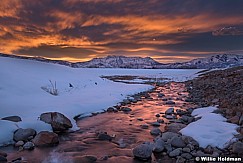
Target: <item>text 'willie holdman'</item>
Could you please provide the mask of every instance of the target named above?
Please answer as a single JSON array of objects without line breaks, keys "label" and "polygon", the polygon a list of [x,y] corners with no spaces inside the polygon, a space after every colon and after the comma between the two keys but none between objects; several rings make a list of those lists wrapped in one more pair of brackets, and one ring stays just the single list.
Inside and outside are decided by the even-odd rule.
[{"label": "text 'willie holdman'", "polygon": [[217,161],[222,162],[241,162],[242,160],[242,158],[238,157],[198,157],[197,156],[196,161],[205,161],[206,162],[211,161],[212,162],[214,161],[217,162],[215,161],[219,162]]}]

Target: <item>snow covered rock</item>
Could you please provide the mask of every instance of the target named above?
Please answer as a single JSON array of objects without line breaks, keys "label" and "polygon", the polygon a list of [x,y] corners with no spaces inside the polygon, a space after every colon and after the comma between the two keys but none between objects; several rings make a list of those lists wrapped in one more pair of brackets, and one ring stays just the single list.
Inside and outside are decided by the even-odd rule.
[{"label": "snow covered rock", "polygon": [[142,160],[147,160],[151,158],[153,147],[153,143],[147,142],[144,143],[137,146],[133,149],[133,153],[134,157]]},{"label": "snow covered rock", "polygon": [[20,117],[18,116],[9,116],[7,117],[1,118],[1,120],[6,120],[14,122],[18,122],[22,121]]},{"label": "snow covered rock", "polygon": [[52,132],[45,131],[41,131],[43,132],[38,133],[33,140],[33,142],[35,145],[36,146],[50,146],[55,145],[59,143],[58,135]]},{"label": "snow covered rock", "polygon": [[27,128],[29,129],[25,129],[19,128],[21,129],[17,129],[14,133],[14,137],[13,138],[16,142],[19,141],[27,141],[31,138],[32,138],[36,135],[36,131],[33,129]]},{"label": "snow covered rock", "polygon": [[67,117],[60,113],[56,112],[49,112],[41,114],[40,119],[40,120],[45,122],[49,124],[51,124],[52,127],[54,132],[63,132],[69,129],[70,128],[72,128],[72,124],[71,122]]}]

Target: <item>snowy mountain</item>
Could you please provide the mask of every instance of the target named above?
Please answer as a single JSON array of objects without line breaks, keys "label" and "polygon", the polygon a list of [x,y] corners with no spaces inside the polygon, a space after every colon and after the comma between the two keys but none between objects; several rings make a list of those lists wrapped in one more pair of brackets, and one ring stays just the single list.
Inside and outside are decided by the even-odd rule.
[{"label": "snowy mountain", "polygon": [[95,58],[91,60],[86,62],[81,62],[75,63],[74,62],[73,67],[81,68],[124,68],[141,69],[147,69],[156,68],[163,65],[162,63],[157,62],[151,58],[149,57],[144,58],[140,57],[134,57],[116,56],[106,56],[108,57],[100,58]]},{"label": "snowy mountain", "polygon": [[35,60],[43,62],[52,63],[63,65],[75,68],[117,68],[140,69],[204,69],[223,68],[239,66],[243,65],[243,55],[233,54],[221,54],[212,56],[205,58],[200,58],[185,62],[164,64],[156,61],[149,57],[141,58],[143,57],[136,57],[114,56],[109,56],[102,58],[95,58],[89,61],[72,63],[67,61],[57,60],[52,60],[40,57],[25,57],[21,56],[1,54],[0,52],[0,56],[5,57],[18,58],[20,59]]},{"label": "snowy mountain", "polygon": [[175,63],[169,64],[165,67],[168,68],[187,68],[204,69],[223,68],[239,66],[243,65],[243,55],[231,54],[223,54],[219,55],[215,55],[210,57],[204,58],[195,59],[187,62],[179,63]]}]

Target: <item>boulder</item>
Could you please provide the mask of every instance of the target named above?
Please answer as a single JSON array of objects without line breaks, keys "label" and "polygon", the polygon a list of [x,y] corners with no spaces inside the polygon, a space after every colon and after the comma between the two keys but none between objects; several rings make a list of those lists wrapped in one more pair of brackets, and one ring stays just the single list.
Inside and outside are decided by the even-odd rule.
[{"label": "boulder", "polygon": [[17,141],[15,142],[22,141],[27,141],[31,138],[32,138],[36,135],[36,131],[35,130],[30,128],[26,129],[25,129],[20,128],[18,129],[14,132],[13,140]]},{"label": "boulder", "polygon": [[165,112],[165,114],[173,114],[174,112],[174,108],[168,108]]},{"label": "boulder", "polygon": [[177,123],[174,123],[170,124],[166,126],[165,125],[165,129],[166,131],[178,133],[182,128],[186,127],[186,125],[185,124]]},{"label": "boulder", "polygon": [[179,134],[172,132],[164,132],[166,133],[162,133],[162,140],[167,141],[169,139],[170,139],[175,136],[179,136]]},{"label": "boulder", "polygon": [[54,132],[63,132],[69,129],[70,128],[72,128],[72,124],[70,120],[67,117],[60,113],[56,112],[49,112],[41,114],[40,119],[40,120],[45,122],[49,124],[51,124],[52,128]]},{"label": "boulder", "polygon": [[147,160],[151,158],[153,147],[153,143],[147,142],[144,143],[137,146],[132,150],[134,157],[142,160]]},{"label": "boulder", "polygon": [[58,135],[52,132],[45,131],[41,131],[41,132],[37,134],[33,140],[33,142],[35,145],[36,146],[50,146],[57,145],[59,142]]},{"label": "boulder", "polygon": [[[182,135],[184,136],[181,137],[184,142],[189,145],[196,146],[194,147],[199,147],[199,143],[191,137],[189,136]],[[188,146],[189,148],[191,147],[189,146]]]},{"label": "boulder", "polygon": [[31,150],[34,149],[35,145],[31,142],[26,142],[23,147],[23,149],[27,150]]},{"label": "boulder", "polygon": [[181,148],[186,147],[186,143],[182,140],[181,135],[180,137],[176,136],[174,136],[171,140],[171,145],[174,147]]},{"label": "boulder", "polygon": [[72,162],[75,163],[93,163],[97,161],[97,157],[92,155],[86,155],[84,156],[78,156],[74,157]]},{"label": "boulder", "polygon": [[150,132],[151,136],[152,135],[158,136],[161,132],[162,131],[158,128],[153,128]]},{"label": "boulder", "polygon": [[14,122],[19,122],[23,120],[18,116],[9,116],[7,117],[1,118],[1,120],[6,120]]},{"label": "boulder", "polygon": [[179,148],[175,149],[169,153],[170,158],[171,157],[175,157],[180,155],[181,154],[181,150],[182,149]]},{"label": "boulder", "polygon": [[165,146],[165,142],[161,139],[156,139],[154,143],[153,153],[154,152],[158,152],[158,153],[163,151],[165,147],[163,146]]}]

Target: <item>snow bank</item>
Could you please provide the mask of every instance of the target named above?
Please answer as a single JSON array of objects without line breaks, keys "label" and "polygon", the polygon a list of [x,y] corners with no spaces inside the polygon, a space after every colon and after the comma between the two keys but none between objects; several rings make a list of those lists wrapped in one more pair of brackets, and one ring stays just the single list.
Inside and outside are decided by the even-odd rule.
[{"label": "snow bank", "polygon": [[210,145],[214,147],[224,148],[230,143],[234,141],[235,141],[234,135],[239,134],[236,130],[238,126],[234,124],[225,122],[227,119],[222,116],[223,115],[212,113],[212,112],[218,108],[214,107],[210,106],[211,107],[208,107],[196,109],[192,112],[192,115],[198,117],[202,117],[198,121],[191,123],[186,127],[179,131],[184,135],[190,136],[193,138],[199,143],[200,147],[206,148],[209,144]]},{"label": "snow bank", "polygon": [[[139,92],[148,90],[152,88],[152,86],[141,84],[127,84],[115,82],[105,79],[100,78],[100,76],[125,75],[144,76],[170,77],[171,79],[177,76],[182,80],[191,77],[200,70],[158,70],[105,69],[72,68],[61,65],[41,62],[30,60],[25,60],[10,58],[0,57],[0,118],[15,115],[22,117],[23,122],[19,123],[15,123],[19,126],[29,127],[39,130],[51,130],[48,126],[39,125],[38,117],[45,112],[55,111],[65,114],[72,122],[75,130],[76,125],[73,117],[80,114],[85,115],[89,114],[92,112],[101,111],[120,102],[128,96]],[[12,133],[16,128],[14,123],[3,121],[0,120],[0,144],[12,139]],[[51,84],[49,80],[57,84],[58,96],[54,96],[44,90],[52,88]],[[69,87],[69,83],[73,86],[74,87]],[[8,139],[4,138],[8,135]]]}]

